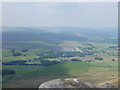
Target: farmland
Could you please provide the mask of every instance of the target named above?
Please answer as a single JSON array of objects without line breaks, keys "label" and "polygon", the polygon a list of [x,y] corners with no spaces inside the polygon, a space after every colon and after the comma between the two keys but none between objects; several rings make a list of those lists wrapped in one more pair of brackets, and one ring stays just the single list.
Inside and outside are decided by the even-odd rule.
[{"label": "farmland", "polygon": [[[96,42],[96,37],[92,36],[92,39],[90,35],[84,35],[83,37],[77,37],[75,31],[73,29],[73,35],[69,34],[65,34],[58,32],[40,31],[33,31],[35,32],[30,31],[26,31],[26,27],[23,31],[16,31],[16,32],[13,30],[4,32],[3,35],[3,41],[2,60],[3,84],[3,88],[21,88],[19,87],[28,88],[26,87],[36,88],[42,83],[48,80],[51,80],[57,78],[69,78],[71,77],[78,78],[84,81],[89,81],[93,83],[94,84],[99,85],[105,82],[115,82],[113,83],[117,88],[118,84],[117,82],[118,76],[118,46],[116,40],[111,40],[106,36],[105,35],[105,40],[101,41],[100,37],[101,38],[104,38],[98,35],[97,41]],[[89,36],[90,40],[86,39]]]},{"label": "farmland", "polygon": [[[52,51],[48,50],[40,49],[27,49],[27,51],[26,52],[22,52],[22,49],[18,49],[14,51],[17,52],[21,53],[21,55],[15,56],[12,55],[11,49],[7,49],[3,50],[3,62],[20,61],[26,61],[25,64],[21,64],[17,63],[14,65],[3,65],[3,70],[14,70],[15,72],[15,74],[11,75],[7,75],[3,76],[3,86],[6,87],[14,87],[14,84],[16,81],[17,80],[21,85],[24,81],[24,83],[28,83],[29,80],[31,80],[36,77],[41,79],[43,77],[49,77],[40,82],[39,80],[39,84],[46,80],[49,80],[57,77],[62,78],[65,76],[66,77],[76,77],[84,79],[84,78],[89,76],[85,74],[85,77],[84,77],[80,75],[84,75],[84,73],[89,73],[94,72],[99,73],[106,72],[110,73],[111,71],[117,73],[117,66],[118,62],[117,53],[117,49],[116,47],[111,49],[111,48],[108,47],[115,46],[117,45],[113,44],[102,44],[94,43],[94,47],[97,47],[91,50],[91,46],[87,45],[83,45],[87,43],[92,44],[88,42],[74,42],[78,44],[76,44],[70,45],[70,42],[67,44],[69,42],[64,42],[61,47],[62,48],[64,48],[64,46],[69,45],[71,46],[66,47],[66,48],[70,48],[71,47],[72,51],[68,51],[70,50],[68,49],[67,53],[66,51],[62,52],[57,52],[56,50],[56,53],[62,53],[60,56],[60,54],[57,56],[54,56],[58,54],[52,54],[52,58],[47,56],[51,56]],[[52,61],[57,61],[60,63],[56,64],[49,64],[44,66],[44,63],[42,66],[41,61],[41,60]],[[78,52],[79,51],[74,51],[74,48],[79,46],[82,51],[82,53]],[[104,59],[102,60],[95,60],[96,57],[100,57]],[[90,52],[93,54],[89,55],[83,52]],[[111,78],[107,78],[112,80],[114,77],[117,78],[117,75],[112,75],[115,76]],[[73,56],[69,56],[71,55],[70,52],[76,54]],[[37,84],[32,87],[38,87]],[[31,82],[30,86],[34,85]],[[9,85],[10,82],[13,82],[13,85],[12,83]],[[96,81],[92,81],[95,83],[96,83],[97,79]],[[81,54],[85,56],[80,56]],[[16,88],[18,86],[16,85],[15,85]],[[64,55],[67,54],[66,56]],[[24,87],[26,87],[25,85]],[[89,82],[89,79],[88,80]]]}]

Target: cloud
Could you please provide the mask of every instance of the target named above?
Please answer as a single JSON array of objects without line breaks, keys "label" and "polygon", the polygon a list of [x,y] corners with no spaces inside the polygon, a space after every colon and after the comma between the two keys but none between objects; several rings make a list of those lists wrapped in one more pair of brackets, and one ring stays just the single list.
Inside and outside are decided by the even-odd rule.
[{"label": "cloud", "polygon": [[71,2],[67,3],[69,2],[62,3],[64,2],[56,3],[49,2],[43,3],[29,2],[23,3],[4,3],[3,10],[3,16],[4,14],[3,21],[5,26],[23,26],[32,27],[51,26],[75,26],[79,27],[96,28],[104,28],[113,27],[117,27],[117,15],[118,10],[117,3],[89,3],[85,2],[79,3],[74,2],[74,3]]}]

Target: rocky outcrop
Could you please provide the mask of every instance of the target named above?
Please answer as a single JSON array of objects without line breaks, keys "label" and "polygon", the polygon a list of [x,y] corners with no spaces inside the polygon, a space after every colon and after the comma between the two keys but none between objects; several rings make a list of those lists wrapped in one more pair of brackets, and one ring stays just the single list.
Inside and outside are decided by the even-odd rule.
[{"label": "rocky outcrop", "polygon": [[45,82],[38,87],[40,88],[65,88],[64,82],[60,79],[57,79],[53,80]]},{"label": "rocky outcrop", "polygon": [[42,88],[114,88],[114,86],[112,84],[106,83],[103,85],[99,87],[97,87],[92,84],[88,82],[84,82],[75,78],[70,78],[66,79],[57,79],[49,81],[43,83],[39,86],[39,90]]},{"label": "rocky outcrop", "polygon": [[103,84],[100,88],[114,88],[114,86],[113,85],[109,83],[107,83]]}]

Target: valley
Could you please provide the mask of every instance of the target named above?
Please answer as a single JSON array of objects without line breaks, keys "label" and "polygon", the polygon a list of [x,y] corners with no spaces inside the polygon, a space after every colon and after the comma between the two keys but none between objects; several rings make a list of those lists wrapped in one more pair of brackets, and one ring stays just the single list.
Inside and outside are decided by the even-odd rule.
[{"label": "valley", "polygon": [[[71,28],[74,30],[70,30],[69,33],[65,33],[67,28],[64,27],[60,28],[55,28],[55,30],[60,32],[51,31],[51,28],[44,30],[43,31],[44,28],[40,29],[40,30],[24,28],[19,28],[18,32],[13,30],[18,30],[15,28],[9,28],[9,30],[5,28],[5,32],[3,32],[3,44],[2,57],[3,87],[7,87],[10,88],[12,87],[17,88],[21,87],[26,88],[28,87],[37,88],[39,85],[47,80],[51,80],[57,78],[69,78],[71,77],[80,78],[81,80],[88,81],[92,82],[94,84],[99,85],[102,83],[107,82],[114,81],[113,83],[117,88],[118,84],[117,82],[118,76],[118,52],[117,37],[115,33],[114,35],[115,31],[112,36],[107,34],[107,36],[103,34],[98,34],[98,32],[94,33],[96,36],[93,36],[92,33],[94,30],[89,31],[89,33],[85,32],[79,28]],[[112,40],[111,37],[116,37]],[[100,38],[96,38],[97,35]]]}]

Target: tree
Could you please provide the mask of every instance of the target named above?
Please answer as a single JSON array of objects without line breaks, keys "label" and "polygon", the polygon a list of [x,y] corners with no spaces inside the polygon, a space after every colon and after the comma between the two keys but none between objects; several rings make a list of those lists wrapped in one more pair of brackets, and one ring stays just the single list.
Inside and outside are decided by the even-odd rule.
[{"label": "tree", "polygon": [[14,51],[13,56],[20,56],[23,55],[19,52],[15,52]]},{"label": "tree", "polygon": [[55,60],[53,61],[45,60],[41,60],[41,64],[44,66],[48,66],[60,63],[60,62]]},{"label": "tree", "polygon": [[2,76],[6,75],[10,75],[15,74],[15,71],[13,70],[2,70]]},{"label": "tree", "polygon": [[20,51],[25,52],[30,51],[27,49],[23,49]]},{"label": "tree", "polygon": [[12,55],[15,51],[15,49],[11,49]]},{"label": "tree", "polygon": [[97,57],[93,59],[97,60],[103,60],[103,58],[101,57]]},{"label": "tree", "polygon": [[112,61],[115,61],[115,59],[112,59]]}]

